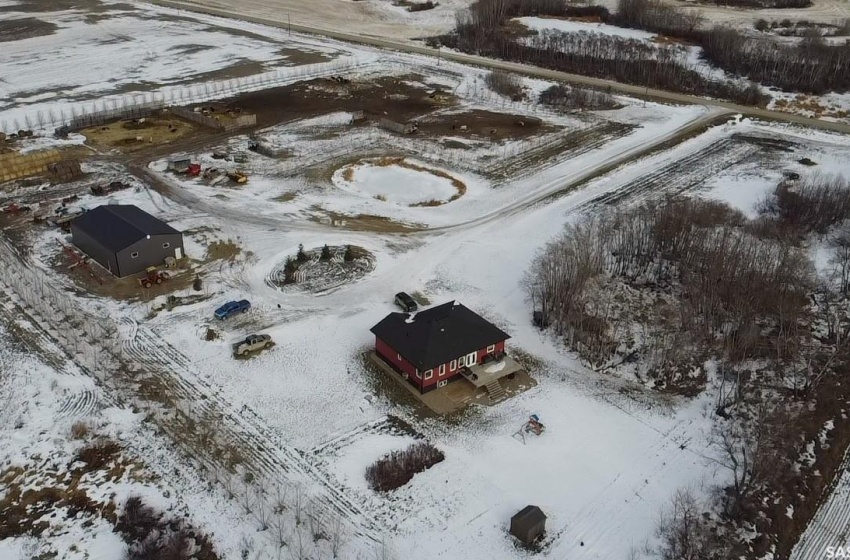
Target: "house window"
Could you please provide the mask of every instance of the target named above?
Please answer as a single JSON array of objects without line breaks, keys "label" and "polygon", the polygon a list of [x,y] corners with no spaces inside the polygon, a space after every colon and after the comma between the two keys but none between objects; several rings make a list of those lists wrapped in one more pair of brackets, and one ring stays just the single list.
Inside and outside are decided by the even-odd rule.
[{"label": "house window", "polygon": [[139,254],[138,252],[134,252],[130,254],[131,258],[136,258],[140,255]]},{"label": "house window", "polygon": [[457,361],[458,367],[462,367],[461,368],[465,366],[465,356],[461,356]]},{"label": "house window", "polygon": [[450,364],[450,371],[455,371],[457,368],[457,360],[452,360]]},{"label": "house window", "polygon": [[431,369],[427,370],[426,370],[424,374],[424,378],[427,380],[432,378],[433,376],[433,370]]},{"label": "house window", "polygon": [[163,243],[162,247],[164,248],[162,249],[166,249],[170,247],[170,243],[166,242],[167,243]]},{"label": "house window", "polygon": [[486,348],[486,352],[488,353],[491,353],[495,351],[495,345],[490,345]]},{"label": "house window", "polygon": [[445,364],[441,364],[439,368],[439,376],[441,376],[445,375],[445,372],[446,368]]}]

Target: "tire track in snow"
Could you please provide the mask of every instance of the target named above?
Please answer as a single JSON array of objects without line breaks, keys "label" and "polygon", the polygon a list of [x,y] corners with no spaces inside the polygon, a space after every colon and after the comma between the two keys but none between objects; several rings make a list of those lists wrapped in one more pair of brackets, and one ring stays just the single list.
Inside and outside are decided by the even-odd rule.
[{"label": "tire track in snow", "polygon": [[319,491],[317,497],[343,516],[365,536],[377,540],[379,528],[376,523],[319,469],[315,467],[305,454],[285,442],[268,428],[251,409],[238,410],[197,374],[191,360],[147,327],[137,324],[130,319],[123,319],[121,328],[124,353],[142,367],[146,374],[154,377],[165,385],[174,397],[191,403],[192,413],[196,418],[220,418],[215,430],[225,435],[225,440],[239,442],[239,451],[245,465],[266,481],[282,484],[292,484],[292,476],[301,477],[316,484]]},{"label": "tire track in snow", "polygon": [[704,183],[708,178],[758,152],[757,146],[731,138],[725,138],[720,141],[666,165],[657,170],[644,175],[639,180],[627,183],[623,188],[610,191],[600,195],[585,203],[582,209],[600,206],[613,206],[627,202],[631,204],[664,195],[680,195]]},{"label": "tire track in snow", "polygon": [[842,547],[844,551],[850,544],[850,450],[848,450],[837,475],[834,485],[827,489],[824,494],[826,498],[810,521],[791,553],[790,560],[822,560],[827,557],[826,551],[827,547]]},{"label": "tire track in snow", "polygon": [[100,404],[97,394],[94,390],[87,389],[70,395],[64,399],[57,411],[57,418],[64,419],[78,419],[90,416],[99,408]]}]

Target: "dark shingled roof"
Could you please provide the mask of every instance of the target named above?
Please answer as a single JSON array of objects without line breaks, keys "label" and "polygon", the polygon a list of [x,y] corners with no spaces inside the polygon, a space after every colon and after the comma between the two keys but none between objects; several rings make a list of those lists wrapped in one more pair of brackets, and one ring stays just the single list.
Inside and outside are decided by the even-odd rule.
[{"label": "dark shingled roof", "polygon": [[517,513],[512,518],[512,523],[515,522],[526,524],[534,524],[541,520],[545,520],[547,517],[538,506],[528,505]]},{"label": "dark shingled roof", "polygon": [[415,314],[403,313],[391,313],[370,330],[421,371],[433,368],[462,356],[510,338],[506,333],[464,306],[456,302],[449,302]]},{"label": "dark shingled roof", "polygon": [[160,220],[133,205],[101,205],[87,212],[74,220],[73,226],[92,237],[109,250],[116,252],[124,249],[149,235],[180,234],[177,230]]}]

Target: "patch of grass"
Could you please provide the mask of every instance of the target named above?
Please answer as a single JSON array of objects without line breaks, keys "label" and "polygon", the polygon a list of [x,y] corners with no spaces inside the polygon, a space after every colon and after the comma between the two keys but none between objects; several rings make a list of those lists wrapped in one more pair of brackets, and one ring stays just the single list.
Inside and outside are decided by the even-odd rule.
[{"label": "patch of grass", "polygon": [[290,202],[297,197],[297,193],[291,192],[281,194],[273,199],[277,202],[285,203]]},{"label": "patch of grass", "polygon": [[205,261],[222,260],[233,261],[242,251],[241,247],[230,239],[225,241],[219,240],[211,242],[208,246],[205,258]]},{"label": "patch of grass", "polygon": [[518,347],[511,347],[510,352],[511,356],[528,372],[542,371],[544,364],[542,360]]},{"label": "patch of grass", "polygon": [[70,434],[73,439],[80,440],[85,439],[88,435],[90,430],[88,422],[83,421],[77,421],[72,425],[70,430]]},{"label": "patch of grass", "polygon": [[412,207],[434,207],[443,205],[444,203],[443,201],[432,199],[433,200],[424,201],[409,205]]},{"label": "patch of grass", "polygon": [[326,210],[318,206],[313,206],[311,210],[322,214],[313,214],[309,220],[319,223],[326,223],[329,221],[334,225],[353,231],[365,231],[391,233],[404,233],[420,231],[425,227],[420,224],[409,224],[395,221],[389,217],[364,214],[348,215]]},{"label": "patch of grass", "polygon": [[108,465],[112,464],[121,452],[121,448],[118,443],[108,439],[103,438],[84,446],[77,454],[74,460],[86,463],[88,471],[92,471],[101,470]]}]

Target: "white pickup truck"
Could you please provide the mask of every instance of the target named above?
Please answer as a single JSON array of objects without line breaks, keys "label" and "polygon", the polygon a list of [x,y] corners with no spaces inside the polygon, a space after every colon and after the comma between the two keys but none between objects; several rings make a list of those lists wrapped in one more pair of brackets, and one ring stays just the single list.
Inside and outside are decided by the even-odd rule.
[{"label": "white pickup truck", "polygon": [[253,334],[248,336],[243,340],[233,344],[233,353],[237,356],[242,356],[248,353],[270,347],[273,343],[273,342],[270,336],[265,334]]}]

